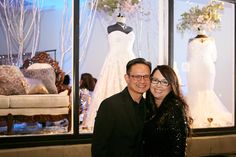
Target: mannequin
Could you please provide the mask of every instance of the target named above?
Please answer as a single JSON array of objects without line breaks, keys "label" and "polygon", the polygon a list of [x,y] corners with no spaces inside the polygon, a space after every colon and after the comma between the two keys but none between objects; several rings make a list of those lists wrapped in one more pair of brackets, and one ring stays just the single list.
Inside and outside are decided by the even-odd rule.
[{"label": "mannequin", "polygon": [[93,126],[97,111],[102,101],[106,98],[119,92],[123,90],[127,85],[125,81],[124,76],[126,72],[126,66],[127,62],[135,57],[133,50],[133,46],[135,38],[135,34],[132,28],[126,25],[126,21],[125,17],[120,14],[116,17],[116,24],[107,27],[108,33],[109,52],[106,57],[99,76],[98,75],[97,81],[90,104],[88,109],[87,116],[85,120],[82,125],[83,130],[82,132],[93,132]]},{"label": "mannequin", "polygon": [[122,15],[119,13],[116,19],[117,23],[116,21],[116,24],[110,26],[109,25],[107,29],[108,33],[110,33],[114,31],[119,31],[123,32],[127,34],[133,30],[132,27],[126,25],[126,18]]},{"label": "mannequin", "polygon": [[187,74],[187,86],[188,88],[187,101],[189,105],[192,118],[193,118],[193,128],[219,127],[223,127],[232,125],[232,115],[227,109],[221,101],[216,94],[214,90],[215,75],[216,73],[215,68],[215,64],[217,57],[217,51],[214,38],[208,37],[204,34],[199,34],[194,38],[189,40],[188,47],[188,55],[187,59],[189,67]]},{"label": "mannequin", "polygon": [[208,38],[206,35],[202,34],[198,34],[195,38]]}]

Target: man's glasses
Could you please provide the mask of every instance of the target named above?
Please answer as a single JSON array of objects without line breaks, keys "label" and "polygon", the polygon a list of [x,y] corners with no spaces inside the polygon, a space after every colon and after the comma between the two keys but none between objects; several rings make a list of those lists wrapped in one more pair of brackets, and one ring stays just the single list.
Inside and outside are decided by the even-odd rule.
[{"label": "man's glasses", "polygon": [[150,75],[128,75],[131,77],[135,80],[137,81],[141,81],[142,79],[146,81],[149,81],[150,79]]},{"label": "man's glasses", "polygon": [[160,85],[164,86],[168,86],[169,84],[170,83],[166,80],[159,80],[156,78],[151,78],[151,83],[157,85],[160,83]]}]

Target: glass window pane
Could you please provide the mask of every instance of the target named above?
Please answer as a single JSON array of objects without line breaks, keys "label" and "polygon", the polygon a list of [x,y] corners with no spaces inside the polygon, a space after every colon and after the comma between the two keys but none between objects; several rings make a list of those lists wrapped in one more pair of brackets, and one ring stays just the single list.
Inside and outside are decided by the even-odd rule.
[{"label": "glass window pane", "polygon": [[[104,8],[105,5],[100,5],[103,1],[98,1],[98,8],[96,8],[96,3],[92,4],[91,2],[80,0],[80,34],[79,69],[81,84],[80,92],[81,104],[79,114],[80,112],[80,133],[92,133],[95,115],[102,100],[114,94],[119,92],[125,88],[126,84],[124,77],[127,62],[135,57],[142,57],[152,62],[153,66],[164,63],[165,51],[167,54],[166,43],[166,36],[162,35],[167,32],[167,27],[164,27],[167,21],[164,5],[166,5],[166,1],[154,1],[152,0],[138,1],[137,5],[122,6],[119,11],[118,5],[115,10],[111,10]],[[120,31],[107,30],[109,26],[116,24],[119,16],[125,16],[125,27],[120,26]],[[95,88],[86,89],[84,84],[85,80],[84,81],[85,74],[87,78],[95,77],[97,80]],[[130,29],[131,26],[132,31],[124,32],[126,28]]]},{"label": "glass window pane", "polygon": [[74,133],[71,128],[72,124],[71,112],[73,104],[72,99],[72,70],[72,1],[56,0],[58,1],[48,0],[38,0],[36,1],[1,1],[0,4],[0,54],[0,138],[8,136],[43,135],[68,134]]},{"label": "glass window pane", "polygon": [[[223,4],[224,10],[219,11],[218,15],[212,15],[216,12],[212,12],[202,16],[198,14],[197,18],[195,20],[193,15],[196,10],[199,12],[207,8],[209,1],[200,1],[190,0],[186,1],[180,0],[174,0],[174,66],[180,78],[185,97],[190,107],[190,111],[193,118],[193,128],[208,128],[231,127],[235,125],[234,119],[235,115],[235,97],[234,99],[235,91],[235,46],[235,15],[234,4],[225,2]],[[193,21],[190,24],[190,28],[195,28],[196,30],[205,31],[204,35],[202,31],[200,37],[198,31],[186,30],[182,35],[176,26],[181,22],[181,15],[186,19],[185,22]],[[220,26],[221,27],[208,32],[208,28],[214,28],[217,22],[209,23],[213,21],[213,18],[217,18],[221,16]],[[190,9],[192,9],[190,15],[188,14]],[[212,8],[209,6],[208,11]],[[211,18],[211,21],[206,20]],[[182,26],[187,26],[182,23]]]}]

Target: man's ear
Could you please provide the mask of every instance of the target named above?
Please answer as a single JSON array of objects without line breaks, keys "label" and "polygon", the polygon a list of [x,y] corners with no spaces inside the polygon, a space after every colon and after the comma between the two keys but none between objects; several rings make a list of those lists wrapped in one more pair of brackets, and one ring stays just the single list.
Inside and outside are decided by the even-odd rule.
[{"label": "man's ear", "polygon": [[124,78],[125,80],[128,85],[130,79],[127,73],[126,75],[125,73]]}]

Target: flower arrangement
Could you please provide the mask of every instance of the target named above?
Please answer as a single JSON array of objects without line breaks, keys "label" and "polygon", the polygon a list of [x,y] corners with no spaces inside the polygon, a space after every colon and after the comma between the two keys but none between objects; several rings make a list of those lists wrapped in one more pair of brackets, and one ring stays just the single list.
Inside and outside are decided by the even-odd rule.
[{"label": "flower arrangement", "polygon": [[198,31],[201,30],[211,31],[215,29],[220,27],[221,18],[220,11],[224,10],[224,3],[216,0],[211,0],[207,5],[201,8],[198,7],[200,6],[195,6],[191,8],[190,9],[188,12],[184,12],[181,16],[182,18],[179,20],[182,21],[178,24],[177,25],[177,30],[179,30],[182,34],[186,30]]},{"label": "flower arrangement", "polygon": [[142,1],[140,0],[94,0],[93,2],[95,6],[95,3],[97,3],[97,7],[98,11],[103,11],[109,14],[110,15],[111,15],[117,10],[121,10],[125,12],[131,12],[135,10],[140,2]]}]

